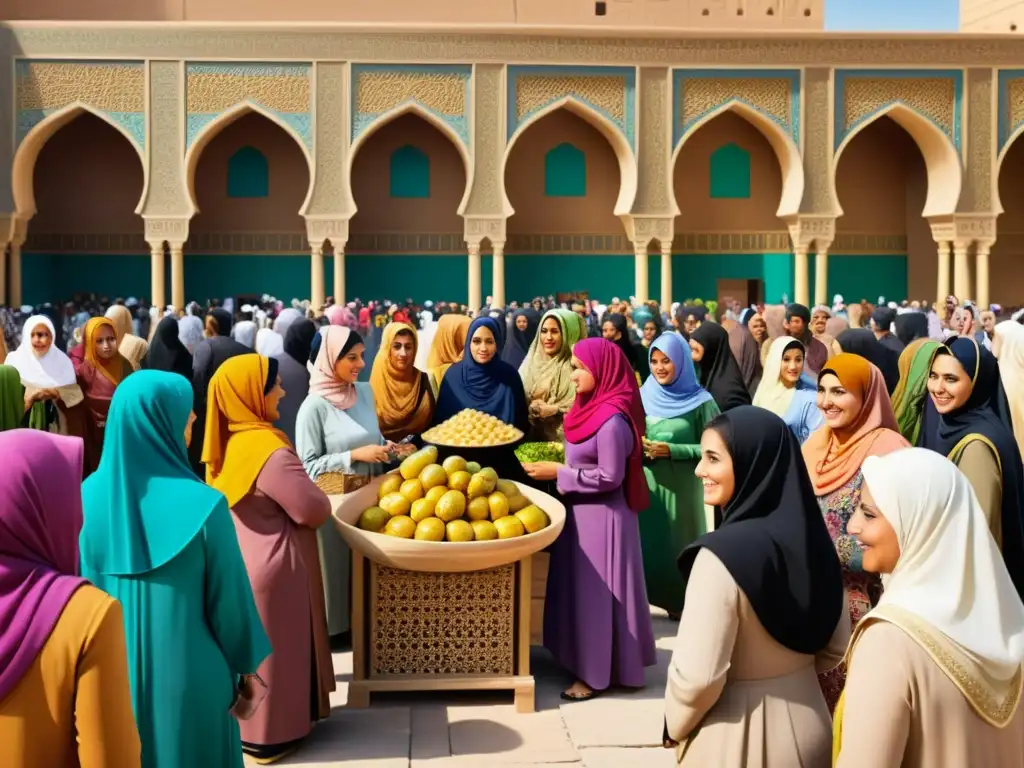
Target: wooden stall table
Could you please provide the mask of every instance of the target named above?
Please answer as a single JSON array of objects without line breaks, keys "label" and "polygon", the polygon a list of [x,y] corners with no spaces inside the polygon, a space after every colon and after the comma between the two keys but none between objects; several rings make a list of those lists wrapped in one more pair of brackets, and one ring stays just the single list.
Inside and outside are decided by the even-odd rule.
[{"label": "wooden stall table", "polygon": [[460,690],[513,690],[517,712],[535,711],[535,684],[529,661],[534,600],[531,559],[558,537],[565,523],[565,506],[549,495],[520,484],[521,493],[547,513],[551,524],[540,531],[517,538],[474,542],[435,542],[404,539],[362,530],[354,525],[364,510],[375,504],[382,477],[355,492],[331,498],[335,524],[353,551],[352,610],[353,678],[349,686],[348,707],[367,708],[373,692]]}]

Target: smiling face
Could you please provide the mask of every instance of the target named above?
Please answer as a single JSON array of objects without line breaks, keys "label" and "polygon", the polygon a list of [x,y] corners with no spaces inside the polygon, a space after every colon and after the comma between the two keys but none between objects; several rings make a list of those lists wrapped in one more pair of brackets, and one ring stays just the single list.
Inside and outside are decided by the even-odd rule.
[{"label": "smiling face", "polygon": [[268,421],[275,421],[280,418],[279,409],[280,401],[285,397],[286,393],[282,385],[281,377],[277,376],[274,386],[270,392],[265,397],[267,417]]},{"label": "smiling face", "polygon": [[827,425],[834,430],[840,430],[852,424],[857,417],[863,405],[863,400],[859,394],[846,389],[836,375],[832,373],[827,373],[819,379],[818,385],[817,404],[824,417]]},{"label": "smiling face", "polygon": [[117,343],[116,334],[112,326],[105,324],[100,325],[94,336],[94,341],[95,353],[98,359],[103,360],[109,360],[114,358],[117,354]]},{"label": "smiling face", "polygon": [[515,319],[515,326],[518,330],[522,331],[526,331],[528,327],[528,318],[524,315],[518,315]]},{"label": "smiling face", "polygon": [[596,381],[593,375],[580,360],[574,357],[572,359],[572,367],[571,380],[576,390],[577,395],[585,394],[594,390],[596,386]]},{"label": "smiling face", "polygon": [[671,359],[660,350],[656,349],[652,352],[651,359],[651,373],[657,382],[662,386],[669,386],[676,380],[676,368]]},{"label": "smiling face", "polygon": [[649,343],[653,342],[657,336],[658,332],[657,324],[652,320],[645,322],[643,329],[643,336],[645,341]]},{"label": "smiling face", "polygon": [[562,342],[562,336],[561,327],[557,320],[553,317],[549,317],[544,320],[540,330],[540,343],[543,350],[548,356],[552,356],[558,353],[561,348]]},{"label": "smiling face", "polygon": [[927,383],[928,392],[937,411],[941,414],[949,413],[959,408],[965,404],[970,396],[973,389],[973,383],[961,364],[952,354],[937,354],[934,359]]},{"label": "smiling face", "polygon": [[53,341],[53,337],[48,327],[42,323],[34,327],[31,332],[31,345],[34,352],[37,357],[41,357],[47,353],[52,345]]},{"label": "smiling face", "polygon": [[485,326],[481,326],[475,330],[470,343],[472,356],[475,361],[480,364],[486,364],[492,360],[496,354],[497,346],[495,338],[491,330]]},{"label": "smiling face", "polygon": [[780,375],[780,379],[785,386],[792,388],[798,382],[803,371],[804,363],[804,353],[802,349],[795,348],[786,350],[783,355]]},{"label": "smiling face", "polygon": [[900,547],[896,532],[876,505],[867,482],[862,483],[860,504],[848,522],[847,530],[857,541],[862,550],[862,564],[865,571],[872,573],[888,574],[893,572],[900,556]]},{"label": "smiling face", "polygon": [[390,360],[396,371],[401,372],[405,372],[412,366],[415,356],[415,342],[411,332],[407,331],[402,331],[395,335],[390,348]]},{"label": "smiling face", "polygon": [[818,335],[825,333],[826,324],[829,317],[828,313],[819,310],[812,315],[811,324],[811,329],[813,334]]},{"label": "smiling face", "polygon": [[701,438],[701,458],[695,470],[695,474],[701,481],[703,489],[703,499],[705,504],[722,508],[732,499],[735,491],[735,477],[732,459],[725,441],[716,429],[705,429]]},{"label": "smiling face", "polygon": [[341,382],[353,384],[357,381],[359,374],[365,366],[363,356],[365,348],[362,343],[358,343],[336,361],[334,368],[335,375]]}]

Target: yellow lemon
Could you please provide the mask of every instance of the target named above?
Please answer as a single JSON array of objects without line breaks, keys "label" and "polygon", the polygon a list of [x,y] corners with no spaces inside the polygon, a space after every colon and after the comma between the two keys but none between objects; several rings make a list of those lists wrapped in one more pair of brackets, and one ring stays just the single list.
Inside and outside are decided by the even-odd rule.
[{"label": "yellow lemon", "polygon": [[387,494],[398,492],[402,483],[402,479],[400,475],[396,474],[388,474],[379,487],[378,492],[378,500],[383,499]]},{"label": "yellow lemon", "polygon": [[485,520],[489,518],[489,507],[487,498],[482,496],[470,500],[466,510],[466,515],[470,521]]},{"label": "yellow lemon", "polygon": [[494,540],[498,538],[498,532],[494,524],[487,520],[476,520],[471,523],[476,541]]},{"label": "yellow lemon", "polygon": [[416,540],[440,542],[444,540],[446,530],[445,523],[436,517],[427,517],[419,522],[416,527],[414,536]]},{"label": "yellow lemon", "polygon": [[411,504],[409,499],[401,493],[395,492],[387,495],[381,500],[379,506],[386,511],[392,517],[406,515],[410,512]]},{"label": "yellow lemon", "polygon": [[358,527],[364,530],[376,532],[381,532],[391,516],[385,510],[377,506],[373,506],[363,512],[358,522]]},{"label": "yellow lemon", "polygon": [[401,484],[400,493],[404,496],[411,502],[412,502],[424,497],[424,489],[419,479],[407,480]]},{"label": "yellow lemon", "polygon": [[397,516],[391,518],[385,526],[385,535],[408,539],[413,538],[416,530],[416,524],[409,516]]},{"label": "yellow lemon", "polygon": [[410,516],[414,522],[418,523],[427,518],[434,516],[435,502],[424,497],[413,502],[411,507]]},{"label": "yellow lemon", "polygon": [[436,503],[441,499],[448,490],[447,486],[436,486],[427,490],[424,498]]},{"label": "yellow lemon", "polygon": [[446,537],[449,542],[466,542],[473,541],[474,537],[474,531],[471,525],[464,520],[455,520],[448,523],[446,527]]}]

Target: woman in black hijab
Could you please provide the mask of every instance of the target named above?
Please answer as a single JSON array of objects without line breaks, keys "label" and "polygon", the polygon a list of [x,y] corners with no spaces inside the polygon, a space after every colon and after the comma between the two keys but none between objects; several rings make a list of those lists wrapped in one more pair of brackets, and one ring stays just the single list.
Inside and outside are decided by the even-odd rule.
[{"label": "woman in black hijab", "polygon": [[[647,352],[638,342],[634,343],[630,335],[626,316],[618,313],[609,313],[605,316],[602,326],[602,336],[617,345],[624,353],[631,366],[636,373],[641,384],[645,381],[650,374],[649,362]],[[641,347],[638,351],[637,347]]]},{"label": "woman in black hijab", "polygon": [[897,315],[894,324],[895,335],[907,347],[915,340],[928,337],[928,317],[922,312],[912,311]]},{"label": "woman in black hijab", "polygon": [[899,354],[879,342],[872,331],[862,328],[851,328],[841,333],[836,339],[843,352],[859,355],[875,365],[882,372],[888,393],[891,395],[899,383]]},{"label": "woman in black hijab", "polygon": [[[768,754],[789,755],[791,764],[827,765],[831,749],[831,719],[817,680],[817,668],[838,665],[850,634],[839,561],[819,508],[796,437],[776,414],[750,405],[720,415],[707,426],[701,439],[702,459],[695,471],[705,484],[705,501],[713,503],[722,524],[684,549],[678,561],[686,596],[676,645],[669,668],[666,695],[666,746],[678,745],[682,765],[722,765],[721,755],[730,755],[729,765],[765,765]],[[755,739],[748,738],[755,719],[771,721],[772,728]]]},{"label": "woman in black hijab", "polygon": [[177,319],[172,316],[165,316],[158,324],[141,364],[141,368],[176,373],[190,380],[192,379],[193,359],[191,355],[179,339],[179,325]]},{"label": "woman in black hijab", "polygon": [[701,386],[709,392],[722,412],[739,406],[752,404],[751,396],[744,382],[743,375],[732,352],[727,331],[718,323],[704,322],[690,334],[690,344],[693,355],[693,361],[699,366]]},{"label": "woman in black hijab", "polygon": [[501,358],[518,371],[527,355],[538,330],[540,315],[531,306],[517,310],[512,316],[509,332],[505,346],[502,352]]},{"label": "woman in black hijab", "polygon": [[298,412],[308,393],[310,376],[307,366],[317,328],[313,321],[304,316],[291,322],[285,331],[283,344],[284,352],[277,356],[282,384],[288,396],[281,400],[278,407],[279,418],[274,425],[286,434],[294,446],[296,437],[295,428]]}]

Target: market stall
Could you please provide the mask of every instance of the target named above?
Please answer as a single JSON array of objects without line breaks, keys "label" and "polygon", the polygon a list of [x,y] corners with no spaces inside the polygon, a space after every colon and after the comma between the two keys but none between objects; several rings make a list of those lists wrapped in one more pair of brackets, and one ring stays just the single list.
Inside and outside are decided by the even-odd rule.
[{"label": "market stall", "polygon": [[[549,546],[565,526],[565,507],[552,496],[523,484],[498,479],[493,472],[470,465],[467,472],[460,456],[450,456],[439,466],[435,449],[425,465],[406,465],[350,494],[332,496],[335,523],[353,552],[352,607],[353,679],[349,687],[349,707],[368,707],[371,693],[380,691],[513,690],[517,712],[534,712],[534,684],[529,661],[534,591],[531,567],[532,556]],[[445,524],[424,523],[430,517]],[[412,522],[417,532],[409,536]]]}]

